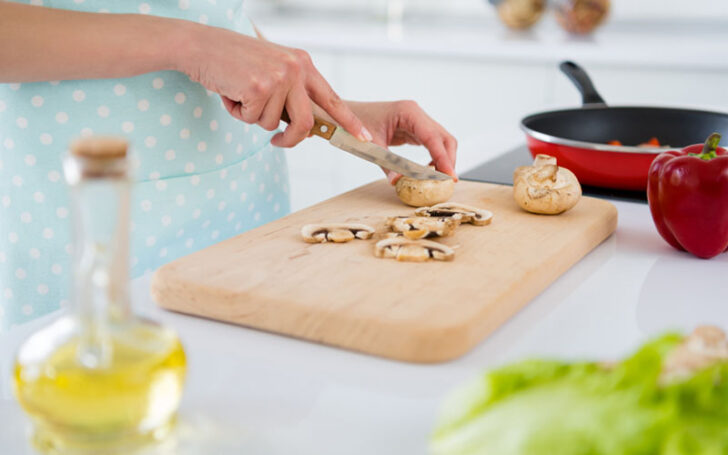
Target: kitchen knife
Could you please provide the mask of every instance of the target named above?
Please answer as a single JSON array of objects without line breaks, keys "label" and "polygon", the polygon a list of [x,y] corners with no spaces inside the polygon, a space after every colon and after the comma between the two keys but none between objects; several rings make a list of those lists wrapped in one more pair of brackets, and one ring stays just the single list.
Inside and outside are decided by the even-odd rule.
[{"label": "kitchen knife", "polygon": [[[330,144],[353,155],[376,164],[386,169],[397,172],[405,176],[421,180],[449,180],[453,177],[428,167],[424,166],[393,153],[387,149],[370,142],[362,142],[347,132],[341,127],[318,117],[314,116],[314,126],[309,133],[327,139]],[[290,123],[290,119],[285,109],[281,117],[284,122]]]}]

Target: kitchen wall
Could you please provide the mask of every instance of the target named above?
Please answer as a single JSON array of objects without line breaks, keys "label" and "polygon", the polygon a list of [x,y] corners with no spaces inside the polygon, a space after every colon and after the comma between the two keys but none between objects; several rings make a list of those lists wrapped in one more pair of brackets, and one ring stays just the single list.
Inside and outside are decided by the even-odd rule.
[{"label": "kitchen wall", "polygon": [[[341,95],[348,99],[369,100],[414,99],[459,138],[458,169],[459,173],[524,142],[518,127],[521,117],[544,109],[579,106],[580,94],[557,69],[558,62],[570,58],[586,66],[600,91],[609,104],[671,105],[728,111],[728,10],[724,0],[698,0],[694,2],[658,1],[616,1],[611,20],[591,37],[573,37],[564,33],[549,16],[530,32],[516,34],[504,28],[492,14],[490,5],[472,0],[405,2],[422,12],[447,6],[448,13],[434,16],[405,14],[402,22],[389,23],[378,15],[345,14],[342,10],[367,4],[376,10],[387,2],[309,0],[305,7],[331,7],[309,15],[298,0],[280,0],[275,3],[284,8],[270,8],[271,0],[251,0],[250,15],[269,39],[310,51],[318,68]],[[301,208],[383,176],[377,168],[330,147],[313,137],[289,152],[293,209]],[[411,146],[400,153],[422,162],[427,161],[426,151]]]},{"label": "kitchen wall", "polygon": [[[280,11],[287,10],[364,11],[377,15],[385,15],[390,8],[397,9],[401,7],[411,13],[445,14],[454,16],[483,17],[494,16],[494,10],[488,4],[488,0],[246,0],[249,11],[269,10],[274,7]],[[723,0],[612,0],[612,17],[617,20],[634,19],[709,19],[728,18],[728,4]]]}]

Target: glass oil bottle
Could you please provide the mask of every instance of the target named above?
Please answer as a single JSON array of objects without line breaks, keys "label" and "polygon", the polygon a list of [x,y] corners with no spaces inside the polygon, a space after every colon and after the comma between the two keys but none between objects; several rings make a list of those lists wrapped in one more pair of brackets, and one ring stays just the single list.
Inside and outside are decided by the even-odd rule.
[{"label": "glass oil bottle", "polygon": [[130,181],[128,173],[127,142],[117,138],[93,137],[75,142],[64,162],[64,172],[71,189],[74,229],[74,267],[71,311],[31,336],[18,351],[14,373],[15,392],[20,403],[34,424],[34,444],[45,454],[128,454],[150,442],[163,438],[171,428],[181,398],[186,368],[186,359],[181,343],[173,331],[132,314],[129,300],[128,281]]}]

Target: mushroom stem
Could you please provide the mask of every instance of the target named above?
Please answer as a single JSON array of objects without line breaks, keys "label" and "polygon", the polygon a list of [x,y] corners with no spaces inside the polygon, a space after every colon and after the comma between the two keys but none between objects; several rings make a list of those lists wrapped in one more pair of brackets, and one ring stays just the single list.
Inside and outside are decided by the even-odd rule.
[{"label": "mushroom stem", "polygon": [[537,168],[533,175],[536,180],[540,181],[544,181],[548,179],[555,182],[557,178],[557,174],[559,169],[556,164],[547,164]]}]

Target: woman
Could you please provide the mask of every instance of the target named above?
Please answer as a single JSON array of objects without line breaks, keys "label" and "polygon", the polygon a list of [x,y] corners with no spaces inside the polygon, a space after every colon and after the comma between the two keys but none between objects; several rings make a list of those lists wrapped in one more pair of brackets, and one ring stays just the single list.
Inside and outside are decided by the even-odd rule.
[{"label": "woman", "polygon": [[[242,11],[242,0],[117,1],[103,0],[29,0],[30,5],[0,0],[0,93],[0,329],[42,315],[66,304],[69,285],[70,247],[68,196],[61,173],[61,155],[72,138],[95,133],[126,135],[135,148],[135,181],[132,220],[132,276],[151,270],[165,262],[281,216],[288,210],[287,172],[282,147],[292,147],[308,136],[314,115],[327,115],[361,140],[390,145],[409,143],[425,145],[438,169],[454,176],[456,140],[412,102],[360,103],[342,101],[315,68],[306,52],[281,46],[260,39]],[[283,132],[276,132],[284,107],[292,120]],[[390,183],[398,177],[389,172]]]}]

